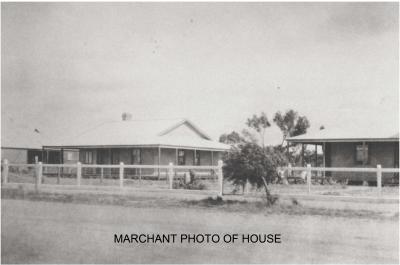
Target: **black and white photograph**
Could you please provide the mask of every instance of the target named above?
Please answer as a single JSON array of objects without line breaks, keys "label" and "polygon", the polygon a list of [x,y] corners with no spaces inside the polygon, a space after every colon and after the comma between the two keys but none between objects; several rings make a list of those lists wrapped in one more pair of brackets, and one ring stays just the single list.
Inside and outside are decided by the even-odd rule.
[{"label": "black and white photograph", "polygon": [[1,264],[399,264],[399,2],[62,2],[2,2],[1,7]]}]

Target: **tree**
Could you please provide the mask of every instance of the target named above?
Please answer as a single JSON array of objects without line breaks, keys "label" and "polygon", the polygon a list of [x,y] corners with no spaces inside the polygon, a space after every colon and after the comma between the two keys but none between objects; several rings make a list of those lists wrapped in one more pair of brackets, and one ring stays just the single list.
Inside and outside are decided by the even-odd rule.
[{"label": "tree", "polygon": [[266,129],[271,126],[266,114],[263,111],[260,115],[260,116],[255,115],[254,114],[252,118],[248,118],[246,124],[249,127],[255,130],[259,135],[261,139],[261,143],[263,148],[265,148],[265,142],[264,144],[265,139],[264,138]]},{"label": "tree", "polygon": [[264,187],[266,193],[267,203],[268,206],[273,204],[277,199],[277,197],[271,194],[268,188],[268,183],[271,183],[273,179],[278,178],[277,167],[286,164],[284,153],[278,152],[274,147],[265,148],[253,143],[249,143],[240,144],[240,148],[234,149],[226,155],[224,163],[225,164],[223,169],[225,178],[231,181],[236,186],[244,186],[247,182],[258,187]]},{"label": "tree", "polygon": [[240,134],[235,131],[230,132],[232,133],[226,134],[222,134],[219,139],[219,143],[220,142],[231,145],[236,145],[242,143],[243,143],[246,141]]},{"label": "tree", "polygon": [[279,111],[276,113],[273,120],[278,127],[279,127],[283,134],[282,145],[285,141],[287,137],[291,137],[299,135],[306,133],[308,128],[310,127],[310,123],[307,118],[306,116],[299,116],[297,112],[291,109],[291,110],[286,111],[284,115]]}]

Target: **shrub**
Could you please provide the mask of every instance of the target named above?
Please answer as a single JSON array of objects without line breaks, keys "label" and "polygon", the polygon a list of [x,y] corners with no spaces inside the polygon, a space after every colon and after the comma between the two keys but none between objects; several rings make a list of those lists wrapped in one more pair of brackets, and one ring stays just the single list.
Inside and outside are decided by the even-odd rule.
[{"label": "shrub", "polygon": [[173,188],[176,189],[180,189],[197,190],[205,190],[207,187],[202,181],[198,180],[194,180],[188,183],[183,182],[185,181],[180,180],[179,182],[174,182],[173,184]]},{"label": "shrub", "polygon": [[266,193],[268,204],[271,205],[277,201],[277,197],[271,195],[268,188],[268,184],[279,178],[279,175],[276,168],[285,164],[286,164],[286,159],[284,153],[280,148],[268,147],[265,148],[253,143],[245,143],[236,148],[232,149],[225,157],[224,175],[226,179],[231,181],[236,186],[243,186],[248,182],[252,185],[254,185],[258,188],[264,187]]}]

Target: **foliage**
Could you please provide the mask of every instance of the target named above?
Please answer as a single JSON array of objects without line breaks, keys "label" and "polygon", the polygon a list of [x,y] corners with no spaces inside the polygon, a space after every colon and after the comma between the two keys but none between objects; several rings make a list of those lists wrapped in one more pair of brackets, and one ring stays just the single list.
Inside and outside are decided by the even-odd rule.
[{"label": "foliage", "polygon": [[265,132],[267,128],[271,126],[271,125],[266,114],[263,111],[260,115],[260,116],[255,115],[254,114],[252,118],[248,118],[246,124],[248,127],[254,129],[259,135],[261,139],[261,142],[263,147],[265,146],[264,142]]},{"label": "foliage", "polygon": [[224,173],[225,179],[232,181],[233,184],[237,186],[243,186],[248,182],[252,185],[256,186],[257,188],[264,187],[266,192],[268,203],[273,204],[277,199],[271,195],[268,189],[267,185],[279,177],[277,170],[277,166],[283,166],[286,162],[284,153],[274,147],[263,148],[253,143],[246,143],[240,146],[240,148],[231,150],[225,157]]},{"label": "foliage", "polygon": [[235,131],[230,132],[232,133],[226,134],[222,134],[219,139],[219,143],[220,142],[227,144],[234,145],[240,144],[246,142],[246,141],[240,134]]},{"label": "foliage", "polygon": [[286,140],[287,137],[299,136],[297,135],[305,134],[310,126],[310,122],[308,120],[306,116],[299,116],[297,112],[291,109],[284,114],[283,114],[279,111],[276,113],[273,120],[278,127],[279,127],[283,134],[283,138],[282,143]]},{"label": "foliage", "polygon": [[[274,147],[272,146],[266,147],[264,141],[266,129],[270,127],[271,125],[266,114],[263,112],[259,115],[254,115],[245,122],[248,128],[243,130],[241,135],[234,131],[229,134],[222,134],[219,141],[230,144],[234,147],[225,157],[224,175],[236,186],[243,186],[248,183],[259,188],[264,187],[267,197],[268,204],[273,204],[277,198],[271,195],[268,188],[268,184],[280,178],[276,168],[287,164],[286,150],[282,145]],[[308,119],[304,116],[300,116],[293,110],[289,110],[283,115],[279,112],[275,113],[274,121],[284,134],[283,141],[289,136],[295,136],[305,133],[310,126]],[[258,144],[257,137],[250,130],[255,130],[261,140],[261,145]]]},{"label": "foliage", "polygon": [[174,182],[173,184],[173,188],[175,189],[179,189],[198,190],[205,190],[207,187],[200,179],[196,178],[196,174],[195,171],[191,170],[189,170],[190,180],[189,182],[186,182],[186,178],[185,177],[180,179],[179,182]]},{"label": "foliage", "polygon": [[255,144],[258,144],[258,140],[256,136],[253,133],[246,129],[243,129],[242,132],[242,136],[245,141],[244,140],[245,144],[247,142]]},{"label": "foliage", "polygon": [[200,181],[197,180],[193,181],[194,182],[184,184],[182,188],[184,189],[193,190],[205,190],[207,188],[205,184]]}]

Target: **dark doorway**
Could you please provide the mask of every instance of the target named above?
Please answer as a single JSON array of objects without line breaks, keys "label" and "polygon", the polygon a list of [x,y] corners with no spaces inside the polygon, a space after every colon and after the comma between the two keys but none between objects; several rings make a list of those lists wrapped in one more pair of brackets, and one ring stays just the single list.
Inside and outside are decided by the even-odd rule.
[{"label": "dark doorway", "polygon": [[38,162],[42,162],[43,161],[42,158],[42,151],[36,150],[28,150],[27,153],[27,162],[28,164],[32,164],[36,162],[35,159],[36,155],[38,158]]}]

